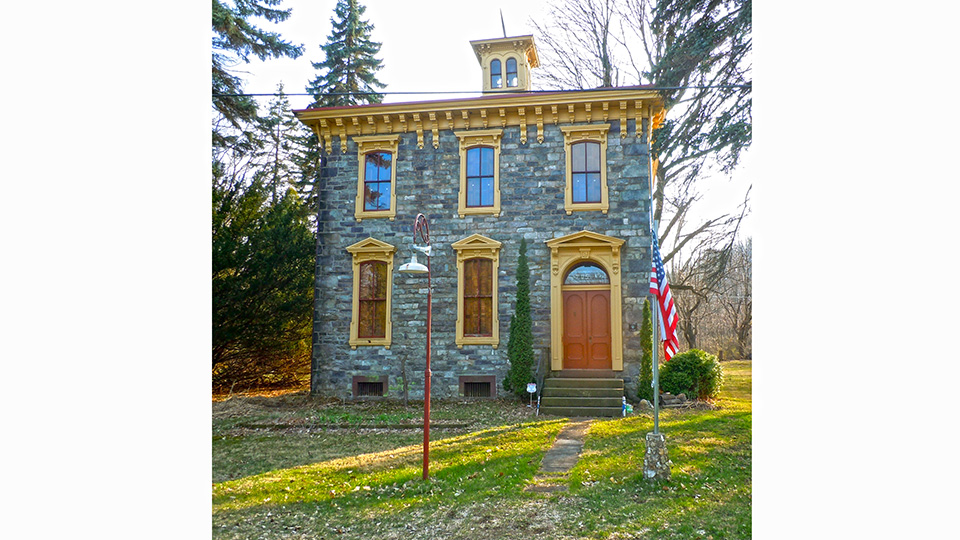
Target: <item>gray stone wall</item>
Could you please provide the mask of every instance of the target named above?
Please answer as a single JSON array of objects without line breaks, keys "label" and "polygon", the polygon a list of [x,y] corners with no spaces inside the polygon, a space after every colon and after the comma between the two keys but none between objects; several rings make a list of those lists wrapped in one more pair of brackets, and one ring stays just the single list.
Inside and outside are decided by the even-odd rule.
[{"label": "gray stone wall", "polygon": [[[650,266],[649,155],[645,137],[620,137],[619,122],[611,121],[608,135],[607,174],[610,207],[607,216],[598,211],[564,213],[565,166],[564,137],[558,125],[544,125],[544,143],[537,143],[536,126],[530,126],[526,144],[521,144],[519,127],[504,127],[500,155],[501,216],[458,216],[459,142],[453,131],[439,131],[440,147],[434,150],[431,133],[424,133],[424,149],[417,149],[415,133],[401,134],[396,162],[397,219],[365,219],[358,224],[354,217],[358,172],[357,146],[349,139],[346,153],[341,153],[339,139],[334,139],[319,197],[316,298],[313,343],[313,392],[325,396],[350,397],[352,376],[389,376],[389,397],[402,397],[401,358],[406,358],[410,397],[422,399],[425,361],[426,277],[404,275],[395,270],[410,259],[414,217],[421,211],[429,220],[433,254],[432,398],[457,397],[460,375],[496,375],[499,394],[509,366],[506,352],[515,298],[515,276],[520,238],[527,239],[535,354],[537,359],[550,351],[550,254],[544,242],[585,229],[625,240],[621,253],[623,309],[624,378],[629,396],[635,395],[640,349],[639,329]],[[456,253],[449,245],[476,232],[502,243],[499,272],[499,312],[500,346],[468,346],[458,349],[455,344],[457,274]],[[362,346],[352,351],[348,343],[352,301],[352,258],[345,248],[370,236],[395,246],[392,306],[393,335],[391,348]],[[633,119],[627,131],[633,134]]]}]

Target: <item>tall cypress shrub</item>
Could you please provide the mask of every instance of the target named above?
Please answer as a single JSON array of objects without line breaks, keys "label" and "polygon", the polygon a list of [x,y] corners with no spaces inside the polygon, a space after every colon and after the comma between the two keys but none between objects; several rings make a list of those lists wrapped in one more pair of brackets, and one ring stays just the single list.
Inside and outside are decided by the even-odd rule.
[{"label": "tall cypress shrub", "polygon": [[526,254],[526,239],[521,239],[518,258],[515,312],[511,318],[510,329],[507,351],[510,364],[510,369],[503,383],[506,390],[522,397],[526,394],[526,385],[534,380],[533,374],[532,323],[530,308],[529,287],[529,271]]},{"label": "tall cypress shrub", "polygon": [[637,382],[638,384],[638,398],[647,400],[652,402],[653,398],[652,377],[652,346],[652,314],[649,300],[645,300],[642,315],[642,321],[640,333],[641,337],[641,357],[640,370]]}]

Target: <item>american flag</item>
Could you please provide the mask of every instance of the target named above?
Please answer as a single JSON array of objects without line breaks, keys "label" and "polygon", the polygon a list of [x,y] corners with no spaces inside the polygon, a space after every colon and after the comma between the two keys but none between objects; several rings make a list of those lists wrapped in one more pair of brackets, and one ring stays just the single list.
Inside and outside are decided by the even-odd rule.
[{"label": "american flag", "polygon": [[676,331],[677,323],[677,315],[660,254],[656,234],[652,235],[653,260],[650,278],[650,293],[657,296],[659,309],[657,309],[660,331],[660,340],[664,342],[664,350],[666,361],[670,360],[677,352],[679,348],[679,343]]}]

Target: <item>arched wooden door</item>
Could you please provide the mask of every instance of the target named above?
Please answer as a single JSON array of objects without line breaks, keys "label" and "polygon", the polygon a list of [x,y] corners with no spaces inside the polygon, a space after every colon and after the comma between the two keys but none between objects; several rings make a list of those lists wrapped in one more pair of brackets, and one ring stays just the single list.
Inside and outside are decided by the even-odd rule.
[{"label": "arched wooden door", "polygon": [[599,265],[588,262],[577,265],[569,272],[564,280],[562,295],[563,299],[563,369],[612,369],[611,345],[610,296],[609,278],[606,273]]}]

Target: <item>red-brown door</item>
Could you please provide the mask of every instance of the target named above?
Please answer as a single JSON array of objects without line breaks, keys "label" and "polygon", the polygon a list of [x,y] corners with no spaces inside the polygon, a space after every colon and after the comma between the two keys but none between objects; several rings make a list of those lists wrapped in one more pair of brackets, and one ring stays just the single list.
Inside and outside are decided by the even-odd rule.
[{"label": "red-brown door", "polygon": [[611,369],[610,294],[609,290],[589,290],[585,291],[563,291],[563,333],[564,369]]}]

